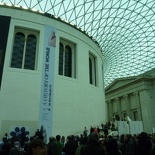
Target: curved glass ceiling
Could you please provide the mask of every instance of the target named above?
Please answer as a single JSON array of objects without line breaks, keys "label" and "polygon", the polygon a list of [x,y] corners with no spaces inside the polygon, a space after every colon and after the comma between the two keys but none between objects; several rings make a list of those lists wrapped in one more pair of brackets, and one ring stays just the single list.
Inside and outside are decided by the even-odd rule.
[{"label": "curved glass ceiling", "polygon": [[15,6],[17,5],[26,7],[30,9],[34,9],[51,14],[67,21],[75,25],[85,31],[97,41],[102,49],[104,60],[104,73],[105,87],[109,85],[114,79],[119,78],[133,76],[141,74],[155,67],[155,0],[0,0],[1,4],[2,3],[10,4]]}]

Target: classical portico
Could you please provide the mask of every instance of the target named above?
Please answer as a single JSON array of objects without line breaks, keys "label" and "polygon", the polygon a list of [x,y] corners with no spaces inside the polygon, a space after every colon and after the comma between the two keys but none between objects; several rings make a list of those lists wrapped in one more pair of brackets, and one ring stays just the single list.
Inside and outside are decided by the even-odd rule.
[{"label": "classical portico", "polygon": [[108,105],[108,110],[107,108],[108,113],[108,117],[109,121],[112,121],[113,116],[119,116],[120,120],[125,120],[127,116],[133,121],[142,121],[143,123],[144,131],[151,133],[155,123],[155,116],[154,112],[150,112],[154,109],[155,111],[155,106],[153,98],[155,93],[154,88],[155,87],[154,80],[155,82],[154,74],[155,70],[153,70],[149,72],[140,76],[129,78],[123,78],[115,80],[110,86],[106,88],[105,93],[106,91],[105,97],[106,95],[106,102]]}]

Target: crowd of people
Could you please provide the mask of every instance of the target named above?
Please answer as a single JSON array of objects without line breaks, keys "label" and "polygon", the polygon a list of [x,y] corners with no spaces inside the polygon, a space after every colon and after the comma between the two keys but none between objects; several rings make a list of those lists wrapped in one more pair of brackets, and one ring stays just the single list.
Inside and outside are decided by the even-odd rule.
[{"label": "crowd of people", "polygon": [[120,136],[113,136],[106,134],[105,135],[100,133],[100,130],[104,130],[97,127],[93,128],[92,126],[89,131],[85,126],[84,128],[84,132],[79,135],[70,135],[66,137],[58,135],[54,137],[50,137],[48,142],[46,144],[44,141],[44,137],[39,129],[36,132],[34,136],[30,137],[30,141],[28,143],[24,143],[24,145],[22,140],[15,136],[8,138],[7,134],[3,137],[3,141],[0,145],[0,155],[155,155],[155,135],[142,132],[140,134],[136,135],[124,134]]}]

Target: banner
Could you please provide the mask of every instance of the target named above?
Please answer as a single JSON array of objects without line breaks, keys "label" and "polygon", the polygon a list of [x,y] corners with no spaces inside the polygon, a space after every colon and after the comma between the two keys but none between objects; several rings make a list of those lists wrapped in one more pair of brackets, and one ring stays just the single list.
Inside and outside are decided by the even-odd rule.
[{"label": "banner", "polygon": [[130,130],[130,134],[133,134],[131,135],[136,134],[141,134],[139,133],[143,132],[143,125],[142,121],[129,121]]},{"label": "banner", "polygon": [[133,135],[134,134],[138,134],[142,132],[143,132],[143,125],[142,121],[128,121],[130,122],[124,121],[118,121],[118,129],[119,135],[125,134],[129,134]]},{"label": "banner", "polygon": [[0,16],[0,87],[1,89],[1,84],[3,72],[4,61],[5,59],[6,48],[8,36],[9,31],[10,21],[11,17],[4,16]]},{"label": "banner", "polygon": [[123,134],[129,134],[129,127],[127,123],[127,121],[118,121],[118,130],[119,136]]},{"label": "banner", "polygon": [[41,97],[40,101],[40,105],[39,122],[39,127],[44,137],[44,142],[47,143],[49,139],[52,135],[52,122],[53,106],[54,88],[54,72],[55,56],[56,38],[56,28],[48,25],[46,25],[45,28],[44,46],[43,57],[43,65],[42,74],[41,89],[41,93],[40,97]]}]

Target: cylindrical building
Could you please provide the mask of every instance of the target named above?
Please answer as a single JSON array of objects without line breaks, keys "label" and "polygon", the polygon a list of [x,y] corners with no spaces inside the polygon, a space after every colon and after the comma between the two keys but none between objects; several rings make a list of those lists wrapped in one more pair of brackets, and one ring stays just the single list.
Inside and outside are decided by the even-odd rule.
[{"label": "cylindrical building", "polygon": [[105,101],[103,78],[103,56],[97,43],[90,37],[76,27],[60,19],[44,13],[34,12],[32,10],[15,7],[9,7],[5,5],[1,5],[0,8],[0,133],[1,138],[5,132],[9,133],[13,130],[23,127],[30,131],[30,135],[34,135],[35,131],[43,125],[47,131],[47,137],[49,136],[58,134],[67,136],[68,135],[82,132],[85,127],[89,128],[91,126],[98,125],[107,120],[107,115]]}]

